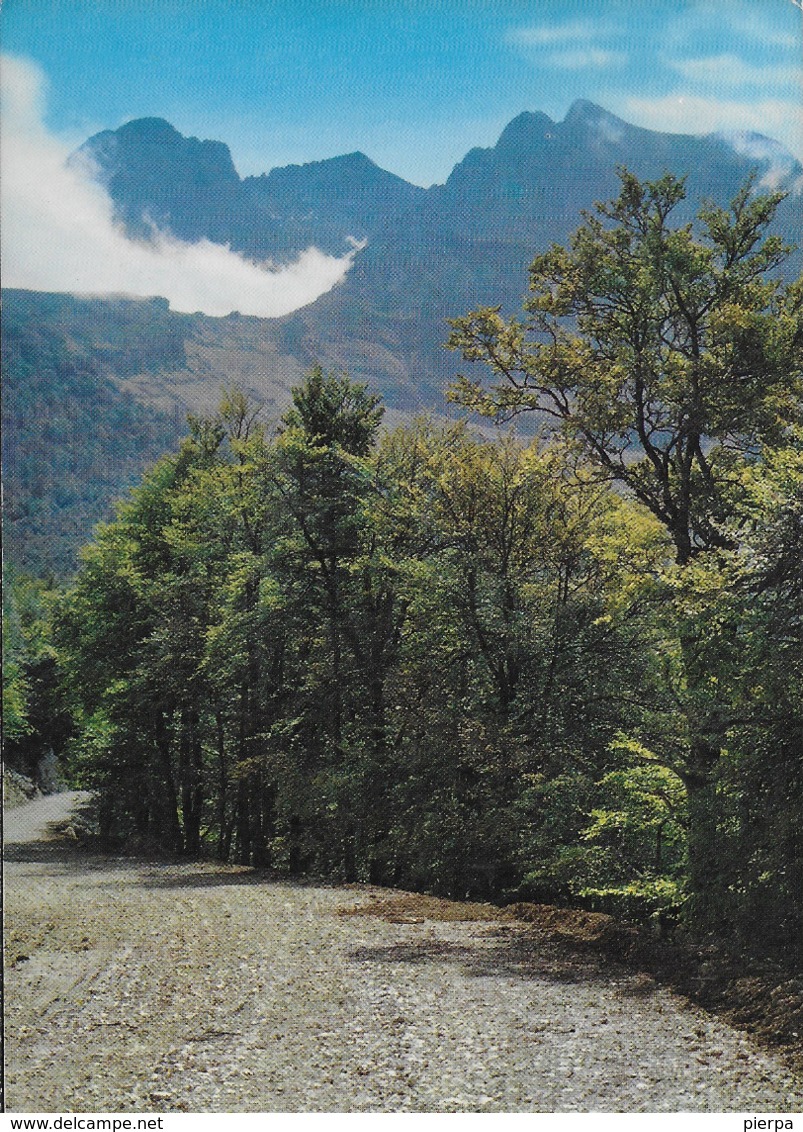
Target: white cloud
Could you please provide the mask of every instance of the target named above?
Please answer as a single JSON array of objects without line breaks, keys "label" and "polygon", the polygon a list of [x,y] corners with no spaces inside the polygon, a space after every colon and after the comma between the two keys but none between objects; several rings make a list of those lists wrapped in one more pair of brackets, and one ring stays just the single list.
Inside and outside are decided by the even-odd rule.
[{"label": "white cloud", "polygon": [[752,64],[732,54],[719,54],[721,55],[669,60],[669,66],[691,82],[703,83],[719,88],[747,86],[754,87],[771,87],[776,90],[779,85],[799,85],[803,79],[803,70],[792,66],[774,66],[770,68]]},{"label": "white cloud", "polygon": [[627,59],[622,53],[592,47],[550,53],[545,57],[544,62],[555,67],[574,70],[611,67],[621,64]]},{"label": "white cloud", "polygon": [[707,7],[711,14],[712,23],[723,19],[732,32],[743,38],[752,40],[764,47],[770,46],[795,49],[799,48],[799,36],[776,25],[767,16],[773,14],[754,2],[747,5],[724,6],[720,3],[713,3],[709,0]]},{"label": "white cloud", "polygon": [[616,145],[620,144],[623,140],[625,136],[625,129],[614,119],[605,114],[598,119],[594,124],[597,131],[605,141],[611,144]]},{"label": "white cloud", "polygon": [[643,126],[661,131],[698,134],[753,131],[776,139],[799,158],[803,151],[799,107],[798,103],[792,100],[770,98],[755,100],[721,99],[676,93],[653,99],[629,97],[622,100],[617,111],[627,119]]},{"label": "white cloud", "polygon": [[113,293],[166,297],[176,311],[225,315],[232,311],[273,318],[308,304],[343,279],[358,249],[341,258],[331,257],[312,247],[303,252],[296,262],[276,270],[256,266],[225,247],[205,240],[191,245],[157,231],[153,243],[129,241],[114,221],[112,203],[106,192],[78,168],[66,166],[68,147],[47,131],[42,121],[44,81],[39,69],[29,61],[3,55],[0,76],[2,80],[3,130],[0,134],[0,206],[3,229],[2,262],[4,286],[34,290],[100,294]]},{"label": "white cloud", "polygon": [[524,47],[552,47],[564,43],[587,42],[597,37],[598,29],[592,22],[576,20],[561,24],[545,24],[512,29],[506,37],[508,42]]},{"label": "white cloud", "polygon": [[[737,152],[759,163],[769,163],[761,181],[761,187],[775,190],[788,181],[794,171],[794,162],[790,154],[782,147],[771,139],[754,133],[740,130],[736,131],[723,131],[722,134]],[[795,185],[795,191],[799,191],[799,186]]]},{"label": "white cloud", "polygon": [[600,41],[611,36],[613,30],[600,20],[572,20],[561,24],[541,24],[511,29],[506,36],[506,42],[516,47],[537,50],[539,63],[546,66],[567,70],[583,70],[616,66],[627,61],[627,54],[600,46]]},{"label": "white cloud", "polygon": [[765,49],[769,47],[799,49],[799,35],[796,29],[792,31],[796,18],[791,5],[780,0],[772,4],[755,0],[697,0],[686,7],[680,6],[677,15],[669,21],[666,31],[666,43],[673,46],[690,46],[699,42],[702,37],[725,29],[741,42],[747,42]]}]

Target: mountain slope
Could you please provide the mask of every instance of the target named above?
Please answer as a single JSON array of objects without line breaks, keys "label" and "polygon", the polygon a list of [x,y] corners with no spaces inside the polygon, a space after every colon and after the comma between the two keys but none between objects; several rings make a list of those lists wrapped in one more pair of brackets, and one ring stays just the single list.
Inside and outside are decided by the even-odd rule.
[{"label": "mountain slope", "polygon": [[[176,315],[163,302],[8,293],[4,320],[7,516],[7,545],[13,558],[38,569],[70,570],[76,546],[87,538],[94,522],[108,513],[109,501],[182,431],[185,412],[213,411],[223,387],[237,382],[275,417],[286,404],[289,388],[314,362],[372,384],[395,414],[443,406],[443,391],[460,364],[443,346],[449,331],[447,320],[482,304],[517,310],[527,286],[527,267],[536,253],[567,239],[595,200],[612,198],[618,190],[617,167],[625,165],[641,178],[655,178],[667,171],[688,176],[688,200],[678,216],[689,220],[705,197],[726,204],[752,171],[762,181],[788,189],[803,183],[802,166],[772,140],[745,133],[732,139],[666,134],[634,127],[589,102],[579,101],[559,123],[542,113],[523,112],[505,128],[495,146],[470,151],[443,184],[421,189],[377,167],[365,154],[355,153],[240,180],[224,143],[184,137],[163,119],[143,119],[91,137],[73,157],[107,187],[120,221],[137,238],[148,238],[155,225],[191,242],[202,237],[227,244],[257,261],[285,262],[312,244],[336,255],[365,240],[344,281],[310,305],[280,319]],[[794,243],[803,227],[799,188],[779,208],[774,229]],[[801,270],[799,251],[786,267],[789,276]]]},{"label": "mountain slope", "polygon": [[184,419],[122,389],[119,383],[127,374],[158,371],[184,363],[183,333],[163,300],[145,300],[135,303],[112,300],[86,307],[69,296],[5,291],[2,327],[3,381],[2,457],[4,486],[4,548],[7,561],[39,576],[70,574],[76,567],[76,552],[99,520],[110,517],[110,502],[138,479],[145,467],[174,443]]},{"label": "mountain slope", "polygon": [[[81,148],[107,186],[120,216],[134,230],[156,217],[178,235],[200,234],[226,242],[256,260],[286,260],[312,244],[339,255],[355,240],[367,242],[342,285],[286,320],[276,320],[273,341],[305,340],[309,352],[323,363],[348,368],[354,376],[373,382],[402,408],[414,389],[430,400],[455,375],[455,359],[443,351],[448,319],[482,303],[516,309],[527,286],[526,271],[532,257],[553,242],[564,242],[579,223],[581,210],[618,193],[617,167],[625,166],[641,178],[656,178],[668,171],[688,177],[688,201],[678,214],[681,220],[691,219],[704,198],[727,204],[752,171],[762,180],[780,180],[782,189],[801,182],[803,168],[770,139],[742,135],[735,145],[721,137],[665,134],[630,125],[589,101],[577,101],[561,123],[542,113],[523,112],[506,127],[494,148],[471,150],[443,184],[424,190],[384,171],[360,153],[282,169],[240,181],[220,144],[181,138],[164,123],[130,123],[110,137],[123,136],[116,148],[107,134],[96,135]],[[780,207],[775,229],[794,243],[801,228],[801,195],[797,191]],[[161,174],[138,175],[158,136],[164,135],[166,154],[155,163],[166,177],[177,161],[180,167],[165,188]],[[800,255],[789,264],[790,275],[800,272]],[[140,151],[133,143],[144,135]]]},{"label": "mountain slope", "polygon": [[[472,150],[442,185],[427,190],[401,224],[388,224],[372,237],[340,287],[292,316],[322,359],[336,361],[363,379],[377,382],[403,401],[410,386],[432,398],[455,376],[458,360],[442,348],[449,329],[446,320],[479,305],[498,305],[516,311],[527,288],[527,269],[534,255],[554,242],[564,243],[579,223],[581,210],[618,194],[617,167],[626,166],[642,178],[656,178],[668,171],[688,176],[688,200],[677,213],[681,221],[691,220],[704,198],[727,204],[754,170],[759,178],[769,178],[778,162],[771,153],[760,163],[720,138],[660,134],[630,126],[590,103],[576,103],[563,123],[554,123],[544,114],[522,114],[507,127],[494,148]],[[792,243],[801,229],[801,196],[793,193],[779,209],[775,229]],[[401,367],[398,377],[365,355],[364,342],[383,347]],[[803,171],[791,158],[784,185],[793,185]],[[799,273],[801,262],[799,253],[787,266],[790,275]]]}]

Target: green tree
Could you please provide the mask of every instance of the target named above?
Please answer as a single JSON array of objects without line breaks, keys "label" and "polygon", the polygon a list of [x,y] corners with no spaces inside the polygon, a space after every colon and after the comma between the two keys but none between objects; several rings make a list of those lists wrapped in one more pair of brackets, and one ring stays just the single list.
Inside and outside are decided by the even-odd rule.
[{"label": "green tree", "polygon": [[60,660],[52,640],[52,610],[57,594],[43,583],[9,567],[3,572],[3,755],[11,766],[36,781],[43,757],[54,754],[61,763],[63,773],[70,774],[63,757],[74,728],[70,699],[62,679]]},{"label": "green tree", "polygon": [[345,376],[325,375],[317,366],[292,394],[293,404],[282,420],[272,453],[264,468],[264,491],[276,501],[276,516],[265,566],[282,593],[289,632],[288,655],[294,673],[291,693],[274,725],[273,753],[282,765],[285,785],[281,802],[285,840],[291,860],[354,879],[358,876],[375,879],[384,810],[382,800],[385,778],[380,768],[387,757],[384,685],[396,644],[398,619],[402,616],[389,573],[378,559],[370,528],[370,499],[377,486],[369,458],[383,411],[378,397]]},{"label": "green tree", "polygon": [[202,713],[207,709],[208,688],[200,663],[203,653],[211,577],[201,558],[190,560],[175,539],[175,519],[183,493],[218,463],[223,433],[217,424],[195,421],[177,456],[162,458],[119,510],[117,520],[98,529],[95,543],[84,550],[82,570],[60,603],[56,624],[56,639],[69,681],[81,701],[93,739],[89,781],[101,789],[103,831],[136,832],[195,855],[200,847],[206,786],[204,769]]},{"label": "green tree", "polygon": [[797,436],[795,446],[774,452],[762,466],[752,469],[748,482],[755,514],[744,533],[738,573],[734,572],[730,597],[739,614],[737,625],[738,659],[733,676],[734,710],[728,736],[722,787],[726,834],[725,859],[730,863],[728,888],[732,905],[731,919],[742,937],[772,953],[797,961],[803,926],[803,836],[800,819],[803,808],[803,494],[803,446]]},{"label": "green tree", "polygon": [[[608,555],[618,564],[638,557],[639,535],[623,513],[626,506],[604,485],[581,482],[565,452],[507,438],[479,439],[461,425],[442,430],[423,421],[385,436],[376,456],[389,489],[375,502],[374,520],[383,553],[395,563],[399,590],[407,606],[404,632],[389,691],[397,725],[396,763],[403,769],[394,787],[399,854],[416,885],[436,885],[440,891],[486,897],[520,891],[523,877],[539,875],[527,892],[542,899],[567,894],[561,882],[550,879],[544,859],[555,855],[560,842],[576,838],[584,823],[582,806],[604,764],[608,743],[623,724],[623,687],[630,675],[621,636],[624,613],[614,622],[607,614]],[[552,795],[530,788],[534,777],[546,784],[559,774],[580,779],[574,803],[558,818]],[[632,546],[612,545],[609,532],[628,530]]]},{"label": "green tree", "polygon": [[[670,175],[645,185],[623,170],[620,197],[586,217],[567,248],[554,247],[533,261],[524,319],[504,319],[498,308],[484,308],[455,321],[450,344],[468,359],[488,362],[497,381],[490,389],[462,377],[452,397],[481,412],[498,417],[532,410],[561,431],[584,457],[628,490],[667,530],[680,571],[666,590],[678,646],[679,682],[686,728],[685,754],[672,762],[688,790],[690,871],[697,923],[704,927],[716,921],[716,896],[722,894],[715,786],[730,708],[717,692],[714,653],[730,647],[723,620],[699,621],[700,603],[693,600],[695,584],[716,569],[717,557],[739,547],[739,523],[746,513],[743,470],[769,446],[780,443],[799,410],[801,387],[801,284],[786,287],[768,275],[786,256],[780,239],[766,233],[781,196],[756,194],[748,182],[727,210],[709,205],[699,212],[700,229],[672,226],[672,211],[685,196],[684,182]],[[701,556],[708,558],[699,575],[689,568]]]}]

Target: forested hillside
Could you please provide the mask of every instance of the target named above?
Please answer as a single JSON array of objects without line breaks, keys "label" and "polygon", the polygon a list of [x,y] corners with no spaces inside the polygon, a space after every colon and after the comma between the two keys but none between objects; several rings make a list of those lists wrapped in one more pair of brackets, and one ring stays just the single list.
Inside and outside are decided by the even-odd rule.
[{"label": "forested hillside", "polygon": [[[636,918],[660,916],[794,962],[801,931],[803,765],[803,580],[800,569],[803,463],[801,455],[801,286],[777,280],[787,250],[767,229],[780,199],[743,188],[729,210],[706,206],[695,228],[675,221],[686,190],[673,176],[645,184],[623,171],[619,196],[587,218],[570,242],[535,259],[524,315],[507,322],[495,307],[455,319],[451,347],[491,375],[458,383],[451,396],[497,420],[533,410],[548,424],[537,441],[479,438],[466,426],[417,421],[383,433],[381,400],[361,383],[314,368],[293,395],[277,429],[266,428],[241,392],[230,391],[215,414],[194,418],[177,454],[162,457],[86,550],[75,582],[51,607],[22,616],[20,656],[10,674],[19,751],[37,723],[30,650],[57,668],[79,738],[59,740],[76,779],[98,789],[104,836],[276,869],[499,900],[570,901]],[[52,626],[52,638],[35,637],[32,623]]]},{"label": "forested hillside", "polygon": [[64,578],[75,572],[78,548],[89,536],[95,524],[108,516],[110,502],[134,483],[147,466],[179,441],[186,417],[152,403],[145,404],[108,376],[110,372],[124,376],[180,367],[184,359],[183,337],[176,316],[171,316],[165,300],[94,303],[93,317],[75,318],[75,307],[88,305],[68,296],[6,291],[2,324],[3,384],[2,460],[4,477],[4,543],[6,562],[39,577]]},{"label": "forested hillside", "polygon": [[235,383],[264,408],[265,417],[277,420],[289,400],[289,389],[313,362],[297,341],[294,348],[304,362],[266,341],[266,320],[232,317],[221,319],[172,312],[164,299],[103,298],[6,290],[3,294],[2,347],[3,366],[2,447],[5,484],[4,534],[7,563],[38,577],[68,578],[77,570],[79,549],[91,536],[95,524],[112,516],[113,504],[161,454],[175,449],[186,428],[187,415],[214,412],[225,386]]}]

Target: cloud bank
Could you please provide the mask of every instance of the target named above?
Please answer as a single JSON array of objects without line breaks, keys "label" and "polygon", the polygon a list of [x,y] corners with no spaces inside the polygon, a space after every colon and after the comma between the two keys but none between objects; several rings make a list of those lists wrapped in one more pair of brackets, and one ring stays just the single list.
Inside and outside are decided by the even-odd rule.
[{"label": "cloud bank", "polygon": [[157,231],[151,244],[129,240],[114,221],[113,206],[107,192],[80,169],[66,166],[69,148],[47,130],[43,122],[44,76],[30,61],[2,56],[2,108],[0,203],[3,233],[2,258],[3,286],[33,290],[98,294],[111,293],[166,297],[174,310],[220,316],[236,310],[251,315],[274,318],[309,304],[344,278],[358,249],[338,259],[310,247],[293,263],[280,269],[260,268],[223,246],[205,240],[191,245]]},{"label": "cloud bank", "polygon": [[[749,62],[732,53],[706,56],[685,57],[670,59],[669,66],[684,78],[692,82],[709,84],[713,87],[721,89],[747,87],[763,90],[767,88],[768,78],[767,67]],[[771,76],[774,87],[782,85],[792,87],[799,86],[801,81],[801,69],[790,65],[773,67]]]},{"label": "cloud bank", "polygon": [[803,177],[799,176],[795,183],[789,183],[795,168],[795,159],[780,144],[759,134],[741,130],[725,131],[721,134],[733,147],[737,152],[757,162],[768,162],[768,167],[761,180],[760,187],[774,191],[784,186],[799,195],[803,194]]},{"label": "cloud bank", "polygon": [[[792,104],[786,100],[769,98],[756,100],[718,98],[702,95],[671,94],[653,99],[630,97],[622,100],[622,114],[629,119],[652,129],[680,133],[689,132],[689,123],[694,122],[694,133],[720,133],[731,139],[740,139],[743,146],[745,137],[752,133],[780,137],[789,132],[790,113]],[[760,149],[750,153],[743,147],[740,151],[761,160],[770,157],[778,160],[781,152],[777,144],[766,139]],[[788,157],[784,157],[784,164],[788,172],[790,168]],[[789,147],[800,152],[800,146]]]},{"label": "cloud bank", "polygon": [[527,47],[550,47],[563,45],[567,43],[587,42],[595,39],[598,34],[598,25],[595,21],[577,19],[561,23],[539,24],[511,29],[507,36],[508,42]]},{"label": "cloud bank", "polygon": [[536,49],[541,65],[567,70],[579,70],[600,69],[624,65],[628,60],[625,52],[611,49],[600,44],[599,40],[610,36],[610,31],[602,20],[593,20],[576,20],[555,24],[539,24],[511,29],[506,37],[508,43],[522,49]]}]

